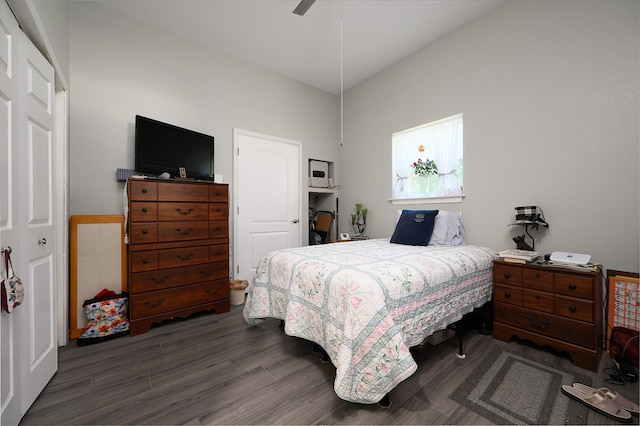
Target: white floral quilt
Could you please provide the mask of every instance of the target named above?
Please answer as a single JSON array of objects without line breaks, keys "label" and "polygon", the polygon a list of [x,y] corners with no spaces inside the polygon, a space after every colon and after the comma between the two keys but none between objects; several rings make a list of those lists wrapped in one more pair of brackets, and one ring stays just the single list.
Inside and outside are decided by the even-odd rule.
[{"label": "white floral quilt", "polygon": [[344,400],[361,403],[377,403],[399,383],[414,373],[417,368],[408,348],[418,345],[434,332],[443,329],[492,298],[492,262],[496,255],[492,249],[469,245],[452,247],[432,246],[409,246],[390,243],[388,239],[368,240],[310,246],[273,252],[261,260],[249,289],[244,311],[245,321],[251,325],[266,317],[285,319],[285,333],[315,342],[325,349],[336,369],[335,393]]}]

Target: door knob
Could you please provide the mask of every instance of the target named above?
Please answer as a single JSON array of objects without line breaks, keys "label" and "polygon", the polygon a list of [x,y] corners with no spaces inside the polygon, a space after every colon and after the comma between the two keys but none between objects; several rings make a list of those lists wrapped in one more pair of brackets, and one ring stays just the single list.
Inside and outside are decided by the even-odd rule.
[{"label": "door knob", "polygon": [[294,219],[293,218],[292,223],[297,224],[295,223],[299,223],[299,219]]},{"label": "door knob", "polygon": [[46,242],[46,238],[42,237],[44,238],[39,239],[38,242],[39,245],[46,245],[47,241]]}]

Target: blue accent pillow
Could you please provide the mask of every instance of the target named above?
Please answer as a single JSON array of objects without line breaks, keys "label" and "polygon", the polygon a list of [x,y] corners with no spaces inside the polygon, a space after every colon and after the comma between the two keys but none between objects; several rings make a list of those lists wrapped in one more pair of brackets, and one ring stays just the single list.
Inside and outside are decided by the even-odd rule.
[{"label": "blue accent pillow", "polygon": [[400,218],[397,223],[396,227],[390,242],[399,244],[412,245],[427,246],[433,233],[435,217],[439,212],[439,210],[403,210]]}]

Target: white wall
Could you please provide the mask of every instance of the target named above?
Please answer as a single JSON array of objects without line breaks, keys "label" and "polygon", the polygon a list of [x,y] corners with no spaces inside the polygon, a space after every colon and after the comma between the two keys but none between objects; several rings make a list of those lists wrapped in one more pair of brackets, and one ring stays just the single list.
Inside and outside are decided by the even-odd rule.
[{"label": "white wall", "polygon": [[[214,172],[223,174],[225,182],[232,182],[232,145],[233,127],[303,142],[303,158],[318,158],[335,161],[336,145],[325,142],[339,140],[339,106],[337,97],[267,70],[230,57],[201,45],[92,2],[71,2],[71,38],[70,167],[70,214],[121,214],[123,183],[116,182],[115,169],[120,168],[134,168],[134,115],[139,114],[215,136]],[[306,177],[306,163],[301,174]]]},{"label": "white wall", "polygon": [[346,219],[355,202],[362,202],[369,209],[368,234],[373,237],[391,236],[398,207],[391,204],[391,133],[458,113],[464,113],[464,200],[461,204],[413,205],[406,208],[436,208],[463,211],[469,242],[500,250],[515,247],[511,238],[522,230],[506,226],[514,219],[514,206],[541,205],[551,228],[538,233],[536,248],[543,252],[564,251],[587,253],[610,269],[639,271],[639,59],[639,1],[635,0],[513,0],[345,93],[345,145],[339,154],[343,157],[340,229],[348,229]]}]

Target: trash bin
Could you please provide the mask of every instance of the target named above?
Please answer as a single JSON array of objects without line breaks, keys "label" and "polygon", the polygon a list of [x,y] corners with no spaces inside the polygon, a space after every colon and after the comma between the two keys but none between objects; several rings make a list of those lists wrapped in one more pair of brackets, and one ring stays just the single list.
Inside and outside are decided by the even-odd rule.
[{"label": "trash bin", "polygon": [[242,305],[245,300],[245,290],[248,286],[248,280],[233,280],[229,282],[230,292],[230,305]]}]

